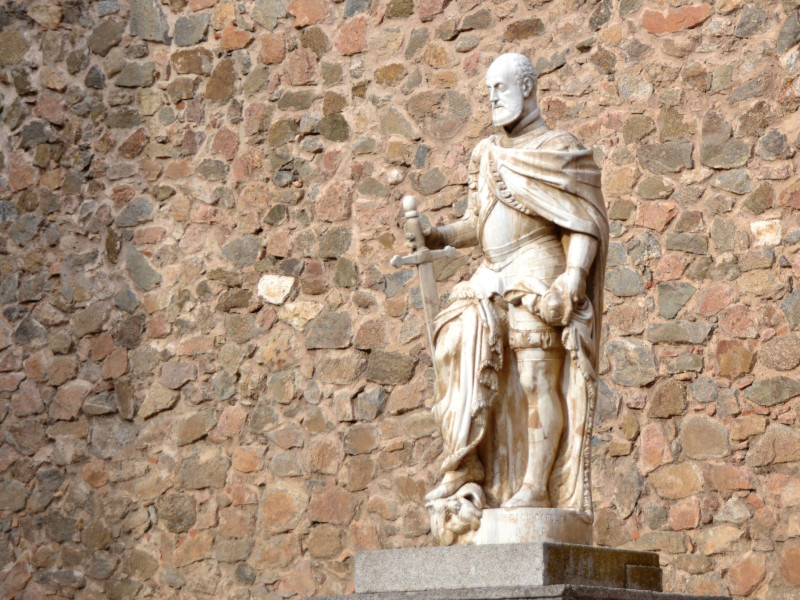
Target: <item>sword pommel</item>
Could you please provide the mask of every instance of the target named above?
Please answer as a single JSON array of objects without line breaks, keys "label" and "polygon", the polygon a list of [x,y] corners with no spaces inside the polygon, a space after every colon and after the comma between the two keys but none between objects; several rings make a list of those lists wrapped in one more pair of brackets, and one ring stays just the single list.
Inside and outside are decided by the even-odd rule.
[{"label": "sword pommel", "polygon": [[421,250],[426,248],[425,239],[422,226],[417,209],[417,202],[415,197],[408,195],[403,198],[402,202],[405,213],[407,231],[414,236],[411,242],[412,250]]}]

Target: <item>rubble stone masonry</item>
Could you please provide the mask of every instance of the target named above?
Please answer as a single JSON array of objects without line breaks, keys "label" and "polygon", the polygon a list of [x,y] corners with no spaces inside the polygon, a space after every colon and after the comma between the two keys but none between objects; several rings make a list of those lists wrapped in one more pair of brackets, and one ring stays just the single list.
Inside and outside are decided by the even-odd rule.
[{"label": "rubble stone masonry", "polygon": [[[476,141],[492,132],[483,74],[499,52],[525,52],[540,72],[539,99],[549,125],[571,131],[595,150],[611,219],[601,383],[593,443],[596,543],[661,553],[667,590],[779,600],[800,599],[800,251],[798,155],[800,144],[800,0],[4,0],[0,10],[0,600],[198,599],[273,600],[351,592],[354,551],[432,544],[422,497],[437,479],[441,440],[431,415],[432,371],[415,275],[389,266],[390,256],[405,252],[400,197],[414,192],[430,221],[444,223],[464,214],[468,156]],[[436,266],[443,294],[474,270],[480,253],[467,251]]]}]

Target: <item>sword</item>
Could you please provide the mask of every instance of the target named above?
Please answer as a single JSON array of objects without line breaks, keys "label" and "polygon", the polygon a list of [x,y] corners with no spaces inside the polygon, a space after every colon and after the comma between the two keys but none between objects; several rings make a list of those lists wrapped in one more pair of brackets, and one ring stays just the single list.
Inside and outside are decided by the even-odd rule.
[{"label": "sword", "polygon": [[397,269],[408,265],[416,265],[417,269],[425,317],[428,340],[432,359],[434,350],[433,342],[434,328],[434,319],[439,311],[439,299],[434,272],[433,260],[455,256],[459,253],[455,248],[448,246],[440,250],[430,250],[425,245],[425,239],[418,213],[416,199],[412,196],[404,196],[403,201],[407,230],[414,235],[414,239],[411,243],[414,252],[406,256],[395,255],[389,263]]}]

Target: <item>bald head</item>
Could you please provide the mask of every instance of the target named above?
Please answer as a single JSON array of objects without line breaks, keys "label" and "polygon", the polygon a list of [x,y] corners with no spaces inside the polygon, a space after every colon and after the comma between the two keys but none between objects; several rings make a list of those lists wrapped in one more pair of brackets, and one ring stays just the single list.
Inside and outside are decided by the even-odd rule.
[{"label": "bald head", "polygon": [[537,107],[536,95],[537,83],[537,77],[534,67],[528,58],[518,53],[508,53],[500,56],[492,63],[487,71],[486,82],[489,92],[492,109],[493,124],[497,126],[503,126],[510,131],[519,120]]}]

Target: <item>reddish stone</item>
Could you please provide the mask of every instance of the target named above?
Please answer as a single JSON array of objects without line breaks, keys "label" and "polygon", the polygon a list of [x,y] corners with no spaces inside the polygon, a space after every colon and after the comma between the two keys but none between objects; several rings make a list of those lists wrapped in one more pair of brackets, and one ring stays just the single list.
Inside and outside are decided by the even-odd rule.
[{"label": "reddish stone", "polygon": [[307,455],[309,466],[313,472],[334,475],[338,472],[343,456],[343,451],[339,442],[326,439],[315,439],[310,442]]},{"label": "reddish stone", "polygon": [[180,159],[174,159],[176,160],[171,160],[164,171],[164,177],[171,179],[177,179],[187,177],[193,173],[192,165],[188,160]]},{"label": "reddish stone", "polygon": [[81,472],[81,476],[91,487],[98,488],[106,484],[109,480],[109,475],[105,468],[105,462],[101,460],[96,460],[85,465]]},{"label": "reddish stone", "polygon": [[700,506],[696,498],[689,498],[671,505],[669,511],[669,522],[670,526],[674,531],[678,531],[696,528],[699,524],[700,518]]},{"label": "reddish stone", "polygon": [[673,461],[673,456],[662,427],[659,423],[652,423],[645,426],[642,430],[640,436],[640,464],[642,473],[647,474],[662,465]]},{"label": "reddish stone", "polygon": [[385,324],[385,319],[373,319],[363,323],[359,328],[354,339],[355,348],[367,350],[378,349],[385,347],[386,343]]},{"label": "reddish stone", "polygon": [[29,554],[26,553],[10,569],[3,574],[3,578],[0,582],[0,597],[7,599],[14,598],[23,590],[33,574],[34,569],[29,563]]},{"label": "reddish stone", "polygon": [[232,184],[245,181],[251,181],[260,175],[260,170],[262,163],[262,158],[258,151],[254,150],[242,156],[236,157],[233,161],[231,169],[231,178]]},{"label": "reddish stone", "polygon": [[287,12],[295,17],[294,28],[301,28],[321,22],[326,16],[327,12],[325,0],[292,0],[287,7]]},{"label": "reddish stone", "polygon": [[50,407],[49,414],[51,418],[58,420],[70,420],[75,418],[79,413],[84,400],[87,397],[93,386],[90,382],[82,380],[77,380],[67,383],[60,387],[56,394]]},{"label": "reddish stone", "polygon": [[311,521],[332,523],[341,525],[345,525],[349,524],[353,517],[356,507],[356,502],[352,495],[345,490],[330,484],[320,492],[314,495],[309,503],[307,512],[308,516]]},{"label": "reddish stone", "polygon": [[658,262],[653,272],[653,277],[656,282],[661,282],[679,279],[683,274],[690,261],[683,253],[671,253],[662,257]]},{"label": "reddish stone", "polygon": [[214,346],[214,336],[201,336],[181,341],[178,347],[177,354],[180,356],[192,356],[209,352],[213,350]]},{"label": "reddish stone", "polygon": [[646,29],[652,34],[673,33],[685,29],[693,28],[702,23],[711,15],[711,7],[707,4],[696,5],[685,6],[675,9],[671,9],[665,13],[651,10],[646,10],[643,14],[643,23]]},{"label": "reddish stone", "polygon": [[752,309],[744,304],[733,304],[722,310],[719,316],[720,331],[724,334],[740,338],[754,338],[758,337],[760,330],[758,326],[758,321]]},{"label": "reddish stone", "polygon": [[669,202],[642,202],[639,208],[636,220],[636,224],[659,232],[663,231],[677,214],[677,207],[675,203]]},{"label": "reddish stone", "polygon": [[800,565],[800,540],[795,539],[787,542],[779,553],[780,569],[781,574],[785,582],[789,585],[795,587],[800,587],[800,568],[797,567]]},{"label": "reddish stone", "polygon": [[115,346],[114,340],[110,333],[104,332],[91,341],[91,350],[92,358],[97,361],[103,360],[105,358],[114,350]]},{"label": "reddish stone", "polygon": [[730,284],[721,284],[707,289],[697,294],[697,312],[705,316],[716,314],[725,307],[736,301],[738,297],[737,288]]},{"label": "reddish stone", "polygon": [[216,65],[207,83],[205,90],[205,99],[220,103],[228,101],[233,96],[236,77],[233,61],[228,58],[223,58]]},{"label": "reddish stone", "polygon": [[189,0],[189,8],[194,12],[205,9],[213,7],[216,5],[218,0]]},{"label": "reddish stone", "polygon": [[311,562],[305,559],[296,563],[290,572],[282,577],[278,587],[281,594],[287,596],[298,595],[301,597],[310,597],[315,595],[316,589],[316,581],[312,569]]},{"label": "reddish stone", "polygon": [[22,417],[34,414],[39,414],[45,411],[45,405],[42,399],[37,385],[32,380],[27,380],[20,383],[18,392],[12,396],[11,402],[12,408],[12,412],[18,417]]},{"label": "reddish stone", "polygon": [[320,168],[321,174],[327,177],[332,177],[338,169],[342,159],[342,151],[330,151],[323,153]]},{"label": "reddish stone", "polygon": [[148,227],[137,228],[134,233],[134,240],[137,245],[154,244],[164,240],[166,233],[166,229],[159,226],[146,226]]},{"label": "reddish stone", "polygon": [[304,48],[301,48],[291,53],[285,62],[285,68],[284,72],[291,85],[296,86],[312,85],[316,83],[317,75],[317,66],[314,53]]},{"label": "reddish stone", "polygon": [[238,404],[233,406],[227,406],[220,415],[217,426],[217,432],[226,437],[232,437],[236,435],[240,432],[248,413]]},{"label": "reddish stone", "polygon": [[343,182],[334,182],[326,189],[316,202],[315,210],[317,218],[321,220],[330,222],[335,221],[345,220],[349,218],[351,214],[351,207],[353,196],[353,185]]},{"label": "reddish stone", "polygon": [[238,538],[244,538],[252,535],[254,523],[254,516],[252,513],[253,508],[243,508],[236,506],[233,506],[220,509],[220,529],[227,537]]},{"label": "reddish stone", "polygon": [[246,31],[240,30],[236,28],[231,24],[228,24],[222,31],[220,39],[220,44],[222,48],[228,51],[238,50],[246,47],[253,39],[252,35]]},{"label": "reddish stone", "polygon": [[123,348],[119,348],[111,353],[101,369],[101,373],[104,379],[115,379],[125,374],[128,369],[127,350]]},{"label": "reddish stone", "polygon": [[730,593],[736,596],[747,596],[766,578],[766,562],[764,554],[758,553],[754,553],[732,567],[729,570],[725,577],[728,584]]},{"label": "reddish stone", "polygon": [[39,379],[47,375],[52,364],[53,358],[52,352],[48,349],[42,349],[34,354],[24,361],[24,367],[27,376],[32,379]]},{"label": "reddish stone", "polygon": [[751,372],[755,361],[755,355],[747,346],[736,340],[731,340],[723,339],[718,342],[716,350],[717,370],[718,375],[732,379],[736,379]]},{"label": "reddish stone", "polygon": [[15,169],[8,171],[8,179],[10,188],[13,193],[27,188],[34,184],[36,172],[35,168],[29,166]]},{"label": "reddish stone", "polygon": [[368,454],[378,446],[379,438],[378,430],[374,425],[362,424],[358,424],[350,427],[345,434],[344,439],[344,449],[347,454],[352,455]]},{"label": "reddish stone", "polygon": [[229,161],[233,159],[238,148],[239,142],[238,135],[234,132],[227,128],[222,128],[216,133],[212,142],[211,149],[213,153],[219,154]]},{"label": "reddish stone", "polygon": [[233,467],[240,472],[248,473],[257,471],[259,467],[261,459],[264,453],[263,448],[255,447],[239,447],[233,452],[232,461]]},{"label": "reddish stone", "polygon": [[55,94],[44,92],[39,97],[35,109],[35,113],[44,119],[56,125],[63,125],[65,122],[65,112],[62,105],[60,96]]},{"label": "reddish stone", "polygon": [[21,373],[5,373],[0,375],[0,392],[12,392],[17,390],[21,381],[25,379],[25,374]]},{"label": "reddish stone", "polygon": [[336,42],[336,46],[340,53],[345,56],[350,56],[362,52],[366,47],[366,36],[367,22],[364,17],[357,17],[348,21],[342,26],[340,34]]},{"label": "reddish stone", "polygon": [[434,17],[442,13],[445,7],[448,5],[450,0],[420,0],[417,7],[418,16],[422,22],[427,22],[433,20]]},{"label": "reddish stone", "polygon": [[257,59],[264,64],[277,64],[283,61],[286,57],[285,36],[283,32],[264,35],[261,39],[261,48]]},{"label": "reddish stone", "polygon": [[124,157],[131,159],[139,155],[149,141],[149,138],[146,134],[144,128],[140,128],[130,136],[119,146],[118,151]]},{"label": "reddish stone", "polygon": [[308,504],[308,495],[299,487],[288,487],[287,485],[273,484],[267,488],[262,500],[261,511],[262,515],[261,524],[272,533],[280,533],[292,530],[299,522]]},{"label": "reddish stone", "polygon": [[706,479],[712,489],[719,491],[746,490],[754,488],[750,471],[746,468],[729,465],[712,465],[707,468],[706,475]]},{"label": "reddish stone", "polygon": [[258,503],[258,488],[254,486],[238,482],[232,485],[228,492],[233,505],[236,506]]},{"label": "reddish stone", "polygon": [[48,379],[48,384],[58,386],[75,376],[78,367],[76,358],[73,356],[58,356],[53,359]]}]

